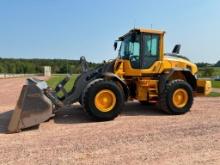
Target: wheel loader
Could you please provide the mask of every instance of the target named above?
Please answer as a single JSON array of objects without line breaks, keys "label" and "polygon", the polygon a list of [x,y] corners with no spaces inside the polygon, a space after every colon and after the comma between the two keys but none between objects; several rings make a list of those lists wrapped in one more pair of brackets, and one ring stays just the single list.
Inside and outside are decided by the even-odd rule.
[{"label": "wheel loader", "polygon": [[[135,28],[117,39],[114,45],[115,51],[119,43],[118,56],[116,59],[105,62],[100,66],[94,69],[89,69],[85,57],[81,57],[80,62],[81,62],[82,72],[75,81],[73,87],[70,91],[66,91],[64,87],[69,79],[69,75],[61,81],[53,91],[46,82],[32,78],[27,79],[27,83],[24,85],[8,126],[8,132],[11,133],[19,132],[23,129],[35,126],[55,116],[57,111],[61,110],[62,108],[70,106],[74,103],[79,102],[90,117],[96,121],[105,121],[112,120],[118,116],[124,108],[125,101],[137,100],[142,104],[154,104],[159,107],[162,111],[172,115],[178,115],[187,113],[190,109],[193,103],[194,96],[201,96],[208,95],[211,90],[211,81],[197,79],[197,74],[198,70],[197,66],[188,59],[180,54],[180,45],[176,45],[171,53],[164,53],[164,31],[152,30],[139,28]],[[63,92],[63,97],[58,97],[58,92]]]}]

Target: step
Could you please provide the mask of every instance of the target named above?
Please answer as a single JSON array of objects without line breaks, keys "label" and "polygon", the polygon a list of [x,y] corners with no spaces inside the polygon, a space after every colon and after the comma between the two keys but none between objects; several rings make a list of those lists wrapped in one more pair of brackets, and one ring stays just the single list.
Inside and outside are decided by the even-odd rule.
[{"label": "step", "polygon": [[158,94],[149,94],[149,98],[158,97]]}]

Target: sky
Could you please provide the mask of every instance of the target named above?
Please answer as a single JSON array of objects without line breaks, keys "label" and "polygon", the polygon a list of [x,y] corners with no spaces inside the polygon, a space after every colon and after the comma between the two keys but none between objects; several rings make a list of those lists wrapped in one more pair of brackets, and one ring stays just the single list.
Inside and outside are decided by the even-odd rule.
[{"label": "sky", "polygon": [[170,52],[176,43],[182,44],[181,53],[190,59],[194,62],[203,62],[216,63],[220,58],[220,0],[119,0],[30,0],[0,0],[0,57],[15,58],[47,58],[78,59],[82,56],[86,56],[88,61],[97,62],[114,58],[118,55],[113,49],[113,42],[120,36],[126,33],[132,28],[137,27],[151,28],[166,31],[165,42],[165,52]]}]

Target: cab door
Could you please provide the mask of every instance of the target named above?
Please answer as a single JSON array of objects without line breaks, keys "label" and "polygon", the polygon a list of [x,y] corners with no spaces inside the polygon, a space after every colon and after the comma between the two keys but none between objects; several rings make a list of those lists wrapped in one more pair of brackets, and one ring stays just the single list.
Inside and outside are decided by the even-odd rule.
[{"label": "cab door", "polygon": [[154,34],[144,33],[143,35],[142,42],[143,40],[142,49],[141,66],[142,69],[150,69],[155,63],[156,62],[160,60],[160,35],[156,34]]}]

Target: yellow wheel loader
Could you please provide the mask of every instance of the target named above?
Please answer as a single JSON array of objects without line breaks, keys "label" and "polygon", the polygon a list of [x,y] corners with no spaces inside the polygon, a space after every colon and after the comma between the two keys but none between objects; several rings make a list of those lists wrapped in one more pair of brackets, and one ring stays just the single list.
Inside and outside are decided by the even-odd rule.
[{"label": "yellow wheel loader", "polygon": [[[100,66],[95,69],[90,70],[84,57],[80,59],[82,68],[82,72],[77,78],[71,91],[69,92],[65,91],[64,86],[69,79],[68,76],[58,84],[54,91],[43,81],[35,79],[28,79],[26,84],[23,88],[19,99],[10,121],[8,128],[9,133],[19,132],[23,129],[37,125],[51,118],[56,115],[56,111],[64,107],[69,106],[76,102],[80,103],[88,114],[96,121],[103,121],[112,120],[120,114],[124,107],[124,103],[129,100],[137,100],[142,104],[152,103],[160,107],[161,110],[174,115],[184,114],[189,111],[193,103],[193,97],[199,95],[206,95],[210,93],[211,89],[211,81],[199,80],[196,75],[198,71],[198,67],[188,59],[180,54],[180,45],[176,45],[172,53],[164,53],[164,36],[165,32],[161,31],[144,29],[131,29],[127,34],[118,38],[114,45],[115,51],[119,42],[120,44],[119,53],[117,58],[108,62],[105,62]],[[64,93],[64,97],[58,97],[57,93],[61,91]]]}]

